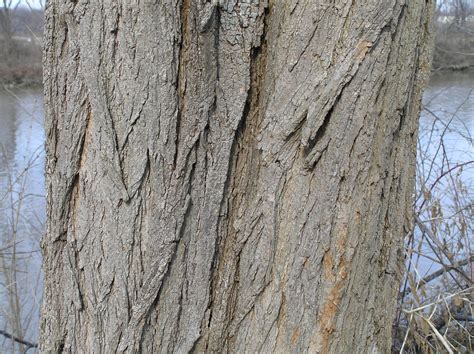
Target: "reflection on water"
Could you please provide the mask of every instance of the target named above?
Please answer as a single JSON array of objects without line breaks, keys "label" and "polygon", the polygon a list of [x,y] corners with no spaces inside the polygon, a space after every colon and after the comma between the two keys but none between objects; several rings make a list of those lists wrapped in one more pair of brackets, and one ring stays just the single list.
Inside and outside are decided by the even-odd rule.
[{"label": "reflection on water", "polygon": [[[14,262],[18,270],[16,282],[20,299],[19,307],[22,309],[20,327],[24,338],[34,341],[37,336],[38,312],[38,304],[41,292],[39,239],[43,231],[45,216],[44,187],[43,114],[41,90],[23,90],[14,92],[0,91],[0,248],[3,261],[0,267],[5,268]],[[420,143],[418,179],[430,185],[439,175],[439,169],[443,164],[443,157],[448,156],[452,164],[473,160],[474,96],[472,91],[474,80],[474,72],[469,74],[463,73],[448,73],[434,77],[423,101],[426,108],[421,117],[419,139]],[[15,305],[9,297],[11,287],[5,287],[5,276],[0,285],[0,328],[13,328]],[[464,168],[459,176],[470,192],[473,188],[473,165]],[[420,261],[422,273],[430,272],[435,267],[432,263]],[[443,201],[449,207],[456,207],[452,203],[452,196],[445,192]],[[0,351],[4,348],[11,349],[9,341],[0,342]],[[12,244],[16,247],[17,259],[12,260]],[[441,136],[445,144],[440,151]]]},{"label": "reflection on water", "polygon": [[[39,240],[43,232],[45,216],[44,185],[44,145],[42,94],[40,90],[16,90],[14,91],[0,91],[0,281],[0,327],[28,340],[35,341],[37,337],[39,303],[41,298],[41,279],[40,275],[41,257],[39,250]],[[18,347],[13,348],[11,341],[0,339],[0,352],[20,351]]]}]

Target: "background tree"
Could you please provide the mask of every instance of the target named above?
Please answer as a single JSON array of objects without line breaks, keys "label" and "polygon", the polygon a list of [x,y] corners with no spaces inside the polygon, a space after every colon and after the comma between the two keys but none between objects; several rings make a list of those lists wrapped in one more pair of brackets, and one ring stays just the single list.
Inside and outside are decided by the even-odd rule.
[{"label": "background tree", "polygon": [[8,85],[41,85],[42,81],[42,44],[41,42],[43,22],[43,12],[40,6],[42,5],[41,1],[31,2],[27,0],[0,0],[0,86]]},{"label": "background tree", "polygon": [[15,59],[16,55],[16,47],[15,42],[13,38],[14,34],[14,30],[12,22],[12,13],[18,5],[13,6],[13,0],[2,0],[0,7],[0,25],[2,37],[4,44],[4,48],[5,52],[10,53],[14,56],[13,59]]},{"label": "background tree", "polygon": [[472,0],[454,0],[453,3],[455,15],[455,22],[457,25],[464,26],[466,23],[467,16],[469,15]]},{"label": "background tree", "polygon": [[259,351],[388,352],[391,344],[391,326],[400,280],[402,237],[408,232],[413,186],[417,121],[421,93],[429,70],[432,1],[373,0],[361,2],[212,1],[110,2],[49,0],[46,12],[45,62],[47,154],[48,230],[43,242],[45,284],[40,345],[44,351],[143,352]]}]

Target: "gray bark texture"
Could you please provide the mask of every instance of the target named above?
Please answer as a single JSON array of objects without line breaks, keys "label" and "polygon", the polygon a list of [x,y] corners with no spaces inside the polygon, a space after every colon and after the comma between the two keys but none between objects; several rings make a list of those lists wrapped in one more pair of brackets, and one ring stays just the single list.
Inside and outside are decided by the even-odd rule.
[{"label": "gray bark texture", "polygon": [[391,345],[391,328],[401,271],[402,239],[408,230],[413,190],[416,134],[421,95],[429,70],[430,58],[432,0],[299,1],[227,0],[214,1],[194,0],[48,0],[46,12],[45,71],[48,231],[42,242],[45,280],[40,346],[43,352],[98,353],[278,352],[283,353],[388,353]]}]

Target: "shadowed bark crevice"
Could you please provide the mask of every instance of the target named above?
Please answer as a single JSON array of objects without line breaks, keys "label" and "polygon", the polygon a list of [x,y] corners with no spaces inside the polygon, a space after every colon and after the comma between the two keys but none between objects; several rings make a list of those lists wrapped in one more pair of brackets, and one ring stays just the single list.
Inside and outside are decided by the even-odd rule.
[{"label": "shadowed bark crevice", "polygon": [[178,157],[180,139],[181,129],[181,121],[185,115],[186,103],[186,92],[187,64],[189,60],[189,44],[190,39],[189,26],[192,26],[189,22],[189,18],[192,4],[191,0],[182,0],[180,11],[181,35],[181,39],[179,43],[178,61],[179,61],[176,86],[178,94],[178,100],[176,121],[175,142],[175,149],[173,165],[175,169]]}]

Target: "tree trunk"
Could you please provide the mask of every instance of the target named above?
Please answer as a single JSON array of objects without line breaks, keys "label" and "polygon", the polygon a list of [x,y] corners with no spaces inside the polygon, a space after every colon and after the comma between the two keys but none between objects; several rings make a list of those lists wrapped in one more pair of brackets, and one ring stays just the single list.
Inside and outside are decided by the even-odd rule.
[{"label": "tree trunk", "polygon": [[43,241],[45,287],[42,311],[41,347],[44,352],[248,352],[389,352],[391,343],[391,327],[401,272],[402,240],[408,229],[413,190],[416,134],[421,94],[429,69],[432,6],[431,0],[304,1],[220,0],[49,1],[46,9],[45,73],[47,152],[48,231]]}]

